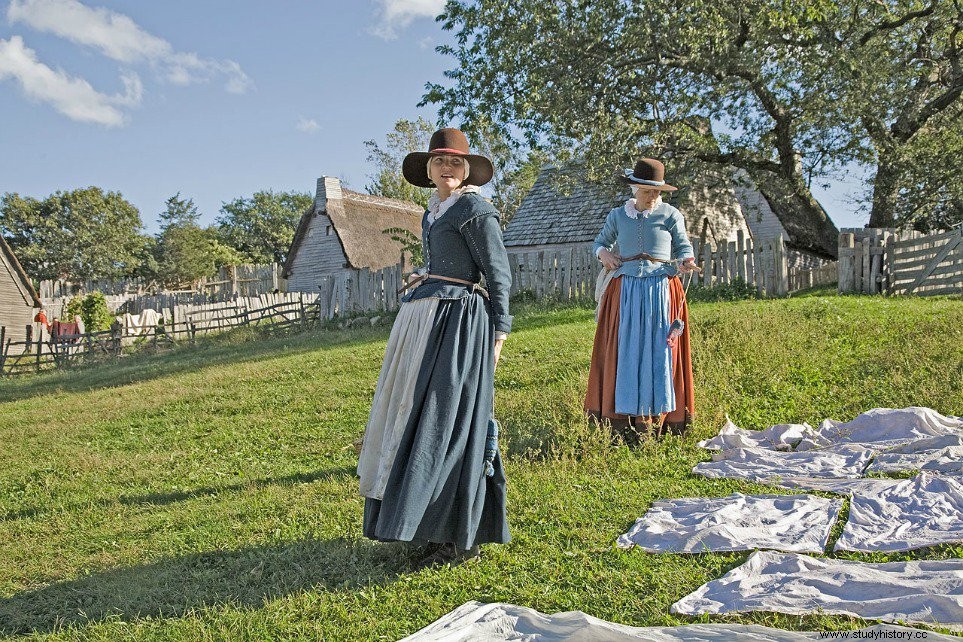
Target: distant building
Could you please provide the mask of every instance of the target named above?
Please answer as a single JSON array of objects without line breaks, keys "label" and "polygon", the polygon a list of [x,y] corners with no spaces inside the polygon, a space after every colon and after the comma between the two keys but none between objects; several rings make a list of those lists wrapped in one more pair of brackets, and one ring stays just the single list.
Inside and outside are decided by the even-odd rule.
[{"label": "distant building", "polygon": [[6,327],[5,338],[15,341],[25,341],[27,334],[27,326],[34,326],[34,318],[41,304],[30,280],[6,241],[0,236],[0,326]]},{"label": "distant building", "polygon": [[339,275],[353,269],[366,268],[373,271],[398,264],[401,258],[402,246],[383,231],[392,228],[403,228],[420,240],[423,209],[411,202],[359,193],[343,188],[338,178],[326,176],[318,179],[315,202],[303,213],[291,245],[284,268],[288,291],[317,292],[321,277]]},{"label": "distant building", "polygon": [[[739,231],[756,242],[771,240],[781,234],[787,241],[790,267],[811,268],[818,267],[836,259],[838,231],[829,219],[818,220],[799,208],[791,208],[791,201],[756,185],[743,170],[735,170],[724,174],[704,176],[676,192],[664,194],[664,199],[683,213],[690,238],[715,245],[735,240]],[[616,195],[609,186],[582,181],[573,185],[571,193],[561,194],[557,187],[559,169],[546,165],[504,232],[505,245],[511,253],[591,244],[599,232],[609,211],[623,203],[631,195],[627,187]]]}]

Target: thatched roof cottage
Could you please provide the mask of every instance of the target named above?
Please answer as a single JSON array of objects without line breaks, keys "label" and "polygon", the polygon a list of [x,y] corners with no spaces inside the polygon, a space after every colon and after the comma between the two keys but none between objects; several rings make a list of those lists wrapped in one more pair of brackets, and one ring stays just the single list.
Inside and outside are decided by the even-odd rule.
[{"label": "thatched roof cottage", "polygon": [[304,212],[297,229],[283,269],[288,291],[317,292],[321,277],[332,276],[355,269],[368,269],[373,271],[398,264],[401,258],[402,246],[383,231],[392,228],[401,228],[407,230],[420,240],[423,209],[411,202],[355,192],[342,187],[339,178],[326,176],[318,179],[315,202]]}]

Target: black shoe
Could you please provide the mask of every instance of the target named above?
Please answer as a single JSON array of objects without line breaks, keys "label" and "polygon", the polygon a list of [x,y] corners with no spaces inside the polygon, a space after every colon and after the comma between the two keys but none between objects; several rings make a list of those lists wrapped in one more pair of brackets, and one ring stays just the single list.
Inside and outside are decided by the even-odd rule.
[{"label": "black shoe", "polygon": [[449,566],[455,566],[472,559],[476,559],[480,557],[480,550],[478,544],[468,549],[460,549],[455,544],[447,543],[442,545],[434,552],[421,559],[415,566],[416,570],[434,567]]}]

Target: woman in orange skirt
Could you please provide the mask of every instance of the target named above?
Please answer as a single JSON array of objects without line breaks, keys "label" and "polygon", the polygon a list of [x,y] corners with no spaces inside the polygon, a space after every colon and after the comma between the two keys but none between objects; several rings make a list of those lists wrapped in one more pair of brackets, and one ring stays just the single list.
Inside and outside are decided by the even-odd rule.
[{"label": "woman in orange skirt", "polygon": [[[636,436],[642,430],[662,434],[668,429],[682,433],[691,422],[695,412],[687,305],[679,274],[697,270],[681,212],[661,200],[661,192],[677,189],[665,183],[663,163],[653,159],[642,159],[623,177],[633,190],[635,197],[610,212],[595,242],[596,253],[603,265],[614,274],[602,297],[584,408],[587,413],[618,428],[630,427]],[[617,242],[620,255],[611,250]]]}]

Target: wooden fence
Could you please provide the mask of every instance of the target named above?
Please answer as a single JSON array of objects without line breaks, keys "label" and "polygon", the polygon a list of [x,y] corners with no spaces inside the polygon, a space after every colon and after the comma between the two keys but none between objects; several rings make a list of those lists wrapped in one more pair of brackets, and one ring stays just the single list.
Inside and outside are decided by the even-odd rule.
[{"label": "wooden fence", "polygon": [[918,232],[886,229],[845,230],[840,234],[839,289],[840,293],[897,294],[913,294],[930,295],[963,293],[963,225],[947,231],[925,235]]},{"label": "wooden fence", "polygon": [[[771,240],[755,243],[740,231],[736,240],[714,246],[710,244],[700,247],[698,241],[692,242],[701,272],[693,276],[698,286],[711,287],[729,284],[740,280],[755,288],[762,297],[783,296],[793,291],[836,282],[838,271],[834,262],[813,270],[790,269],[786,244],[781,236]],[[537,298],[580,299],[593,297],[600,266],[589,244],[583,246],[533,251],[510,251],[509,257],[513,280],[512,293],[529,292]]]},{"label": "wooden fence", "polygon": [[239,297],[255,297],[266,293],[285,292],[287,281],[281,277],[283,266],[276,263],[264,265],[221,266],[216,276],[201,279],[186,290],[164,290],[155,282],[137,278],[130,279],[75,282],[61,280],[41,281],[38,290],[41,301],[53,316],[59,316],[67,302],[78,294],[98,291],[104,294],[111,309],[137,314],[146,309],[160,309],[183,304],[198,304],[233,300]]},{"label": "wooden fence", "polygon": [[[0,374],[13,375],[69,365],[91,357],[120,355],[124,347],[140,342],[156,348],[185,341],[193,343],[197,336],[249,325],[283,328],[294,325],[303,326],[322,321],[375,312],[389,312],[397,309],[400,301],[399,289],[402,283],[402,266],[398,265],[377,271],[353,270],[321,280],[318,293],[271,293],[212,303],[179,303],[153,308],[159,314],[158,325],[127,331],[119,324],[109,331],[50,337],[41,330],[33,341],[18,341],[6,338],[6,328],[0,327]],[[152,299],[146,297],[141,303],[150,303]],[[147,308],[142,304],[137,314]],[[162,303],[170,300],[153,299]]]}]

